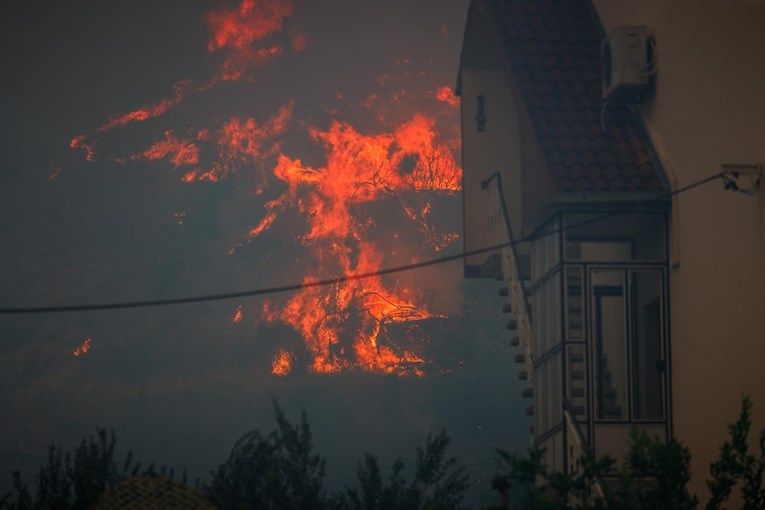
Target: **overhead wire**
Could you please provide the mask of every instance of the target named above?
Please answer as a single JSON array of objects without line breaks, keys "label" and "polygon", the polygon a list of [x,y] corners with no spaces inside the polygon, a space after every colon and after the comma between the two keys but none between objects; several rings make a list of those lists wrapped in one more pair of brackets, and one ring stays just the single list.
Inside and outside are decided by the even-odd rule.
[{"label": "overhead wire", "polygon": [[630,214],[639,212],[649,205],[660,203],[670,198],[726,176],[729,172],[722,171],[658,196],[650,200],[636,201],[632,207],[609,211],[603,214],[553,229],[530,235],[513,241],[509,241],[417,262],[371,271],[328,278],[239,291],[162,299],[153,299],[67,305],[46,305],[22,307],[0,307],[0,315],[14,315],[56,313],[67,313],[155,307],[230,300],[295,291],[307,288],[319,287],[424,268],[498,250],[512,246],[533,241],[540,238],[601,221],[622,214]]}]

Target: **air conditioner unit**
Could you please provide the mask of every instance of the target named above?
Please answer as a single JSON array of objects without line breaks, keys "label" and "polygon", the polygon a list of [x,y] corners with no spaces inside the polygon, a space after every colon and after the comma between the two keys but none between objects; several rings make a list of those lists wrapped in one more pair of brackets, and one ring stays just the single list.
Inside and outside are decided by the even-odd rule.
[{"label": "air conditioner unit", "polygon": [[642,101],[643,94],[649,82],[649,77],[655,72],[654,65],[654,51],[653,42],[644,26],[620,26],[613,29],[605,38],[601,47],[603,96],[606,100],[627,103],[637,103]]}]

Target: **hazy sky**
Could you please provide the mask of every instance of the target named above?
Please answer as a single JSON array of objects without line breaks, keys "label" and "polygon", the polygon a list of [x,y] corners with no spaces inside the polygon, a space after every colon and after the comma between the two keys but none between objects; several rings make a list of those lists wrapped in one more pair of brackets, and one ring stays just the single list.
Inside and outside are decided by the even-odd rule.
[{"label": "hazy sky", "polygon": [[[235,2],[173,0],[160,2],[19,2],[4,5],[1,17],[0,178],[0,305],[13,306],[158,298],[251,288],[339,274],[345,255],[356,270],[369,249],[373,267],[389,266],[460,250],[461,211],[459,193],[445,188],[421,190],[406,179],[417,174],[424,153],[406,147],[407,134],[427,125],[436,138],[423,150],[459,158],[457,110],[442,87],[455,84],[467,0],[314,0]],[[62,315],[0,317],[0,492],[9,485],[11,468],[33,469],[47,441],[71,446],[97,426],[115,427],[121,447],[134,449],[138,459],[159,461],[202,477],[224,459],[237,437],[250,428],[272,426],[269,398],[274,395],[292,417],[306,409],[319,451],[327,457],[330,483],[349,481],[364,451],[378,452],[386,463],[396,454],[409,459],[427,432],[445,428],[453,435],[455,455],[471,465],[474,482],[489,474],[492,447],[523,448],[529,436],[507,332],[503,328],[496,282],[465,281],[458,262],[380,280],[374,295],[405,300],[408,305],[382,320],[361,288],[351,289],[359,306],[340,307],[337,288],[291,302],[292,295],[246,300],[163,308]],[[306,307],[329,296],[340,318],[330,324],[340,341],[330,350],[339,372],[315,374],[317,356],[297,324],[283,318],[291,303]],[[374,195],[338,206],[338,165],[354,169],[372,163],[382,156],[405,176],[401,183],[376,187]],[[390,365],[363,368],[358,361],[358,340],[379,325],[378,348],[418,361]],[[281,352],[289,353],[292,371],[282,378],[271,374],[274,357]],[[348,159],[348,137],[374,148]],[[278,169],[297,169],[301,184],[293,190]],[[344,221],[333,227],[327,215],[339,208]],[[89,350],[77,357],[72,352],[89,337]],[[241,305],[242,322],[231,320]],[[273,222],[261,223],[273,211]]]}]

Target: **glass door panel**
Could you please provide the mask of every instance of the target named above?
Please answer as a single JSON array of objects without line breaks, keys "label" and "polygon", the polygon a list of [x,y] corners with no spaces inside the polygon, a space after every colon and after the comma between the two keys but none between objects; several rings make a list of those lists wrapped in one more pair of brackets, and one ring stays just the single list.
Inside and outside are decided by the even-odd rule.
[{"label": "glass door panel", "polygon": [[632,356],[633,380],[633,418],[640,420],[663,420],[664,398],[663,380],[665,371],[663,351],[662,304],[662,272],[655,270],[631,271],[631,274]]},{"label": "glass door panel", "polygon": [[627,399],[627,329],[625,275],[624,270],[613,270],[598,269],[590,271],[591,285],[591,304],[594,357],[594,389],[596,418],[603,420],[626,420],[628,416]]}]

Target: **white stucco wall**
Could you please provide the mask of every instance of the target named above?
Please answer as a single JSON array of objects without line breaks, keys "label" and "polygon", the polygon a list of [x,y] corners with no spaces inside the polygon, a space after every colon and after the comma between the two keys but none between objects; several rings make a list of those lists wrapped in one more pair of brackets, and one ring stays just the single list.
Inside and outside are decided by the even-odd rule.
[{"label": "white stucco wall", "polygon": [[[754,436],[765,426],[765,261],[763,250],[765,204],[761,191],[753,196],[725,191],[718,181],[678,196],[673,210],[673,268],[670,275],[673,409],[675,436],[688,446],[693,454],[691,491],[703,496],[710,465],[727,434],[726,424],[736,418],[742,393],[751,395],[755,405]],[[647,128],[676,188],[718,172],[723,163],[765,163],[765,1],[593,0],[606,30],[617,25],[645,25],[656,37],[658,60],[655,95],[645,108],[644,117]]]},{"label": "white stucco wall", "polygon": [[[482,189],[481,182],[497,171],[502,175],[501,179],[510,217],[520,224],[521,204],[520,168],[521,164],[518,117],[503,67],[503,57],[499,43],[486,37],[485,18],[474,5],[465,39],[460,80],[461,86],[461,115],[463,150],[462,161],[464,169],[463,190],[465,203],[464,218],[465,225],[464,246],[467,251],[508,241],[504,218],[496,217],[499,204],[496,187],[492,185],[489,189]],[[484,98],[485,129],[479,132],[476,120],[478,95]],[[468,258],[468,264],[479,264],[486,259],[486,254]],[[516,238],[520,235],[520,231],[515,231]]]}]

